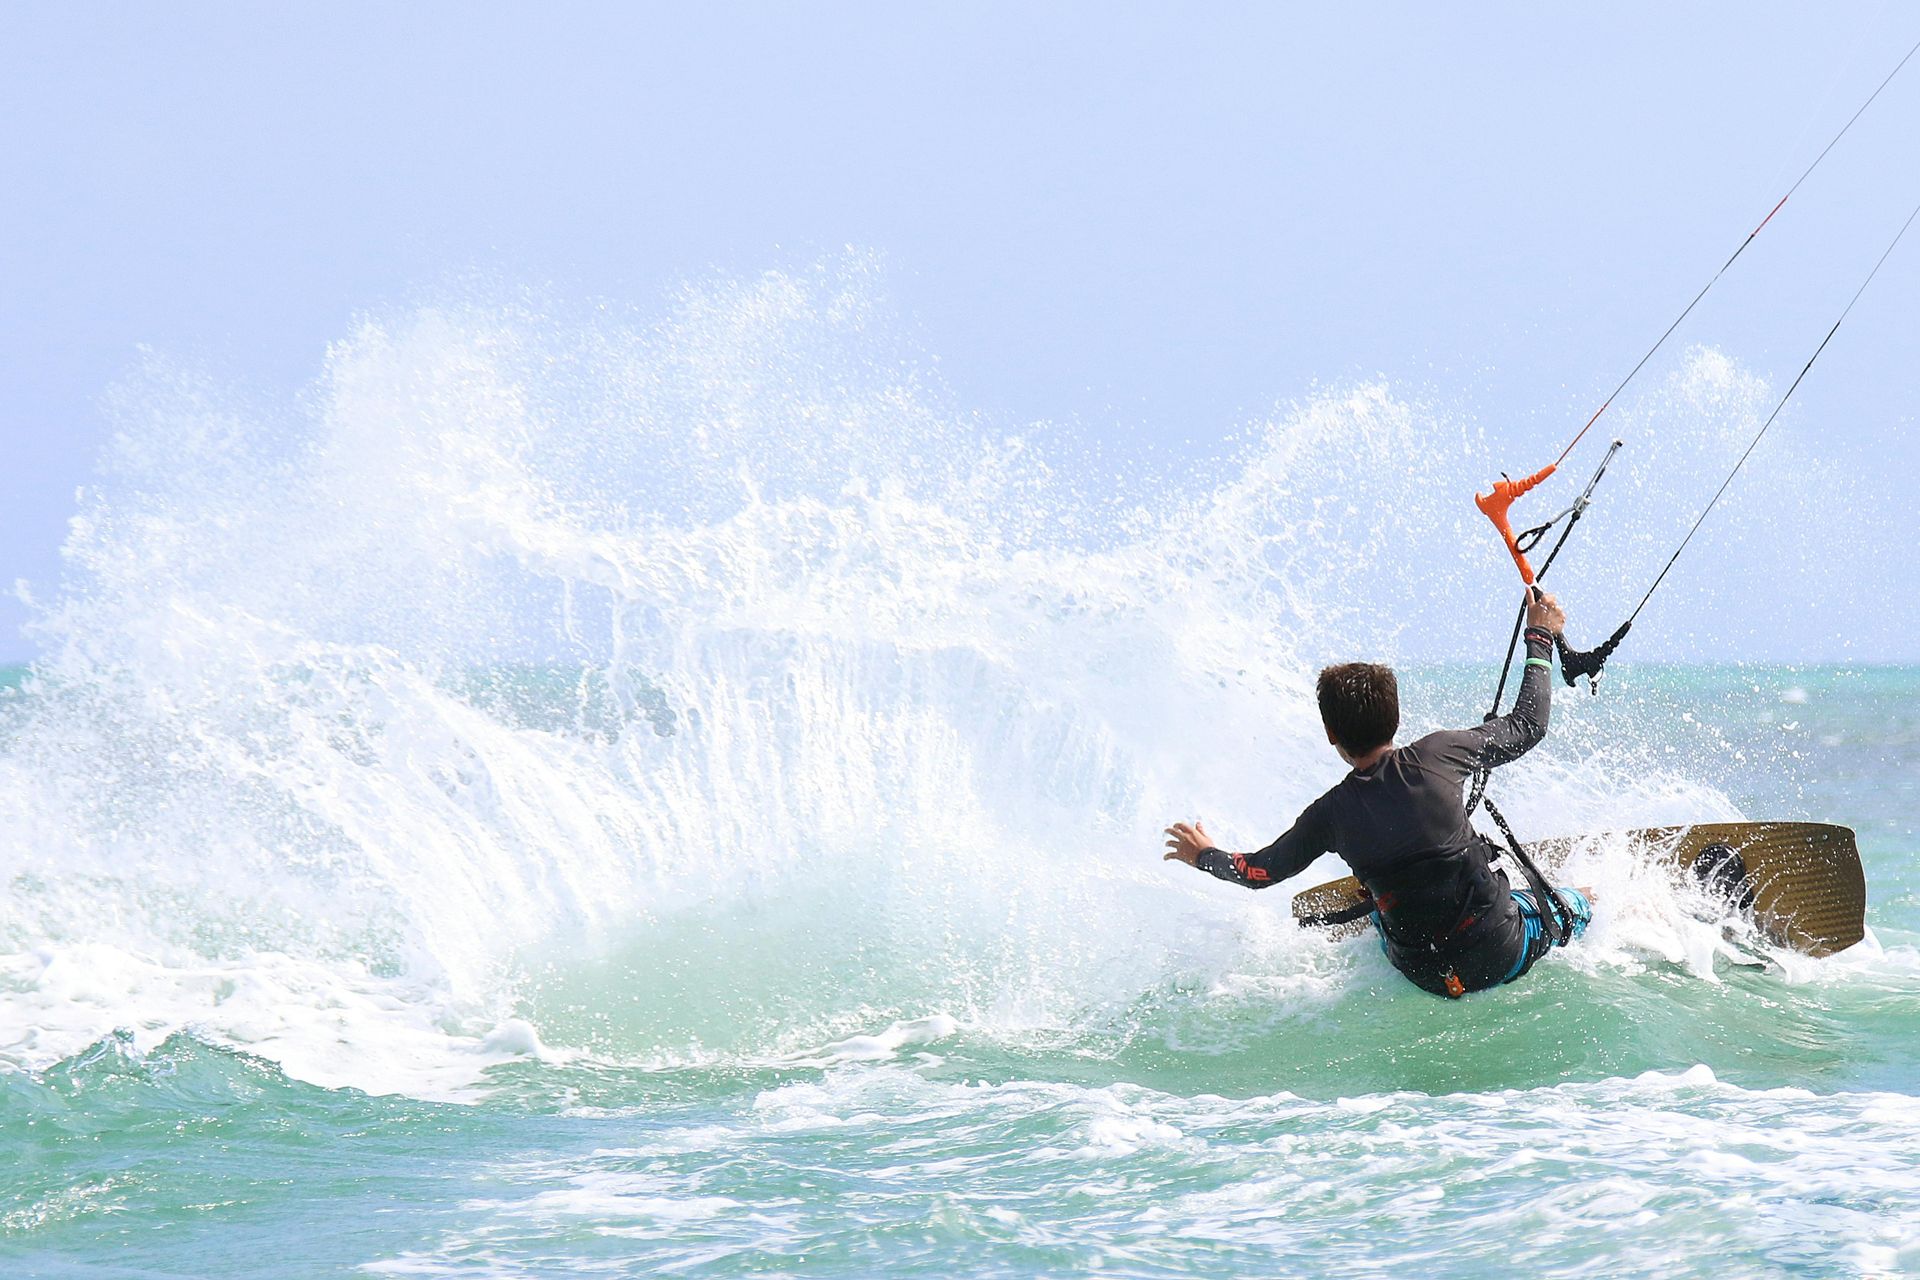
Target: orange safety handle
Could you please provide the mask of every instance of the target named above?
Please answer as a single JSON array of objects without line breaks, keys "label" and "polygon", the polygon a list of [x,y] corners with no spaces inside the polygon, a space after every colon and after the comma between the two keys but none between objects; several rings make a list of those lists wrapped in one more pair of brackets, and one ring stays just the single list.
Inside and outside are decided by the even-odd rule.
[{"label": "orange safety handle", "polygon": [[1554,474],[1558,463],[1547,466],[1533,475],[1518,481],[1504,478],[1494,484],[1492,493],[1487,495],[1475,494],[1474,501],[1479,510],[1491,521],[1499,532],[1520,573],[1524,584],[1531,586],[1535,580],[1535,573],[1526,557],[1519,548],[1508,519],[1508,510],[1514,501]]}]

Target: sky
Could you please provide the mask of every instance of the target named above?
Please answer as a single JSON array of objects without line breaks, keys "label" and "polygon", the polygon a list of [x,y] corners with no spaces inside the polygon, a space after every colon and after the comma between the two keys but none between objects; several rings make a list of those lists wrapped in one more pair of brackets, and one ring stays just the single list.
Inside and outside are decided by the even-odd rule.
[{"label": "sky", "polygon": [[[660,306],[683,281],[813,263],[850,246],[882,256],[889,295],[961,403],[1004,420],[1070,422],[1108,442],[1214,456],[1245,423],[1322,386],[1380,376],[1401,395],[1441,401],[1529,461],[1570,435],[1920,34],[1920,13],[1894,4],[1347,5],[524,5],[419,3],[311,5],[11,3],[0,11],[0,577],[52,594],[67,520],[111,428],[101,399],[148,348],[232,370],[252,386],[298,390],[358,317],[475,272],[571,297]],[[1833,537],[1860,545],[1859,569],[1801,593],[1800,607],[1739,629],[1758,656],[1920,661],[1920,608],[1896,536],[1860,513],[1905,514],[1919,457],[1920,237],[1894,255],[1779,427],[1859,486],[1833,509]],[[1682,334],[1784,388],[1920,194],[1920,59],[1916,59],[1779,216]],[[31,657],[24,605],[0,599],[0,660]],[[1764,546],[1731,552],[1764,573]]]}]

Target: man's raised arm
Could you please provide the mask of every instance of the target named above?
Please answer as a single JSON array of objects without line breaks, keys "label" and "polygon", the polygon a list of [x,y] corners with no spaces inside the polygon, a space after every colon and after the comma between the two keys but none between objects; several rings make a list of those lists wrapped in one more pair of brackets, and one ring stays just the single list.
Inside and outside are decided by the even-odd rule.
[{"label": "man's raised arm", "polygon": [[1477,765],[1488,768],[1500,766],[1520,757],[1541,741],[1547,730],[1550,712],[1553,639],[1564,626],[1565,616],[1553,595],[1538,595],[1531,588],[1527,598],[1528,623],[1524,638],[1526,655],[1524,671],[1513,710],[1466,733],[1476,739]]}]

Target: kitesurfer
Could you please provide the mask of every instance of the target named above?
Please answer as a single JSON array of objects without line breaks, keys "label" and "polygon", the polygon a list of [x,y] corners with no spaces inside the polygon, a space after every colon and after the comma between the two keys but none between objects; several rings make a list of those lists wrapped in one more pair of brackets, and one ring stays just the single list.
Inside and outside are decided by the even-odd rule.
[{"label": "kitesurfer", "polygon": [[[1352,772],[1308,807],[1289,830],[1264,849],[1230,854],[1215,847],[1200,824],[1173,823],[1165,856],[1250,888],[1267,888],[1297,874],[1325,852],[1338,852],[1372,896],[1374,924],[1392,964],[1423,990],[1452,997],[1517,979],[1552,945],[1535,891],[1512,889],[1505,873],[1488,865],[1496,848],[1472,827],[1462,796],[1463,785],[1475,772],[1511,762],[1535,746],[1546,733],[1550,704],[1551,652],[1566,618],[1554,597],[1528,588],[1525,669],[1514,710],[1475,728],[1431,733],[1402,748],[1392,743],[1400,722],[1396,677],[1388,666],[1353,662],[1328,667],[1318,676],[1317,697],[1328,739]],[[1592,916],[1589,896],[1575,888],[1556,890],[1570,917],[1569,932],[1578,936]]]}]

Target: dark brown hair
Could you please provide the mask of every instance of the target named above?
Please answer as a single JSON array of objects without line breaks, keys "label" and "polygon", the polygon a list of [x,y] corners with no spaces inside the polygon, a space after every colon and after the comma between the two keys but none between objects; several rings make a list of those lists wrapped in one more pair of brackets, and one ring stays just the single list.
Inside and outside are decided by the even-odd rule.
[{"label": "dark brown hair", "polygon": [[1337,744],[1351,756],[1357,757],[1392,741],[1399,726],[1397,680],[1391,667],[1366,663],[1346,663],[1326,667],[1317,678],[1317,699],[1323,722]]}]

